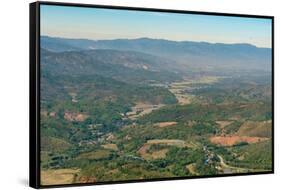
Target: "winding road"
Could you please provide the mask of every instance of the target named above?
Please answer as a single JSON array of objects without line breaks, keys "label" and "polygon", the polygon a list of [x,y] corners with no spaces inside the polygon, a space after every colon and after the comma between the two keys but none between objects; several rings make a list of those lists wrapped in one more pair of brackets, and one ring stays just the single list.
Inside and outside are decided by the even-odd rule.
[{"label": "winding road", "polygon": [[221,155],[217,155],[220,160],[220,164],[223,169],[224,173],[247,173],[252,171],[256,171],[253,169],[243,168],[231,166],[225,163],[225,162],[222,156]]}]

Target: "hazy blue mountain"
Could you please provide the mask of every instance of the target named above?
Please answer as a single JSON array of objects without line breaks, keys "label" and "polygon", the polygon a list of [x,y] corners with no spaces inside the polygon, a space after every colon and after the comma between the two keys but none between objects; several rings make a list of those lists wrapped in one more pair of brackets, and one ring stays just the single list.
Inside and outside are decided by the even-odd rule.
[{"label": "hazy blue mountain", "polygon": [[233,44],[213,43],[201,42],[181,41],[181,42],[159,39],[142,38],[136,39],[97,40],[73,39],[58,38],[54,38],[43,36],[41,39],[41,47],[42,47],[50,51],[58,52],[65,51],[82,50],[97,49],[110,49],[127,51],[130,50],[146,53],[163,57],[163,58],[175,61],[179,68],[187,68],[186,67],[205,70],[230,69],[238,70],[245,69],[255,69],[270,70],[271,56],[271,48],[259,48],[250,44]]},{"label": "hazy blue mountain", "polygon": [[47,49],[47,50],[55,52],[72,51],[77,50],[81,50],[81,48],[77,46],[73,46],[71,43],[67,43],[67,41],[66,39],[58,38],[54,38],[46,36],[42,36],[44,37],[41,37],[40,42],[41,48]]}]

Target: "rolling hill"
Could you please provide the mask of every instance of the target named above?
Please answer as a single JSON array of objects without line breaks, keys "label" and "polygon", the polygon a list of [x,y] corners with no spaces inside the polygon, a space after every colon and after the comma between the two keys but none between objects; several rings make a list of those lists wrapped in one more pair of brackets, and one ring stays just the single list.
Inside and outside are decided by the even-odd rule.
[{"label": "rolling hill", "polygon": [[95,50],[68,51],[64,52],[51,52],[41,48],[41,66],[43,72],[61,75],[99,75],[130,83],[143,83],[149,81],[162,81],[162,82],[180,79],[180,75],[178,75],[178,69],[168,61],[162,58],[148,54],[130,51],[124,51],[103,49]]}]

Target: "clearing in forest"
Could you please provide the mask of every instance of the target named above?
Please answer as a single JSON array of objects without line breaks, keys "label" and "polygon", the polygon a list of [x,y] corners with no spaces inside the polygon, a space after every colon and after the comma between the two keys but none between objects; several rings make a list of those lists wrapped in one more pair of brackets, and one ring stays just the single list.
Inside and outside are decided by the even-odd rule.
[{"label": "clearing in forest", "polygon": [[164,104],[148,104],[150,103],[137,102],[135,106],[132,107],[132,111],[129,112],[125,115],[127,115],[129,119],[134,120],[135,120],[139,117],[150,113],[154,110],[156,110],[164,106]]},{"label": "clearing in forest", "polygon": [[66,184],[70,184],[74,182],[75,178],[75,177],[80,171],[80,169],[52,169],[48,170],[42,170],[41,173],[41,185],[55,185]]},{"label": "clearing in forest", "polygon": [[243,136],[213,136],[215,137],[211,137],[210,140],[213,144],[215,144],[223,146],[231,146],[236,145],[243,142],[251,144],[264,141],[268,139],[268,138],[255,137]]},{"label": "clearing in forest", "polygon": [[145,159],[156,159],[163,158],[165,157],[167,152],[168,152],[168,148],[163,148],[151,152],[150,147],[153,145],[162,145],[167,146],[186,147],[190,147],[191,145],[182,140],[176,139],[155,139],[153,140],[149,140],[137,151],[140,155],[142,157]]},{"label": "clearing in forest", "polygon": [[166,127],[173,126],[177,124],[177,122],[172,121],[170,122],[163,122],[155,123],[154,126],[161,127],[159,128]]}]

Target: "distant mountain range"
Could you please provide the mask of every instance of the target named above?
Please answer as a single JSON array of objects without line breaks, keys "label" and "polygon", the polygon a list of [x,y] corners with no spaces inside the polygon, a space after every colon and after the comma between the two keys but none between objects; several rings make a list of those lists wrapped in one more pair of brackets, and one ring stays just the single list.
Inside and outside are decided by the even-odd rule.
[{"label": "distant mountain range", "polygon": [[[241,70],[254,69],[267,71],[271,70],[271,48],[261,48],[248,44],[234,44],[212,43],[202,42],[180,41],[182,42],[159,39],[142,38],[136,39],[97,40],[77,39],[55,38],[56,37],[41,36],[41,47],[51,52],[61,52],[86,51],[88,55],[92,53],[94,57],[102,61],[106,60],[110,62],[108,55],[104,55],[105,51],[88,51],[91,50],[111,50],[112,53],[119,54],[123,51],[126,51],[126,57],[130,59],[125,61],[132,67],[140,67],[145,68],[145,65],[150,65],[151,69],[158,70],[163,70],[163,68],[178,70],[193,70],[212,71]],[[149,60],[143,60],[139,65],[140,58],[147,58],[154,59],[154,69],[151,64],[144,63]],[[120,59],[123,55],[118,55]],[[128,57],[128,53],[132,55]],[[98,52],[102,54],[97,55]],[[133,64],[138,64],[133,66]]]}]

